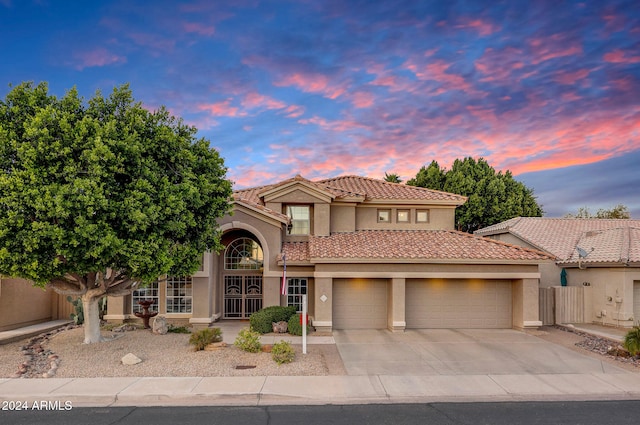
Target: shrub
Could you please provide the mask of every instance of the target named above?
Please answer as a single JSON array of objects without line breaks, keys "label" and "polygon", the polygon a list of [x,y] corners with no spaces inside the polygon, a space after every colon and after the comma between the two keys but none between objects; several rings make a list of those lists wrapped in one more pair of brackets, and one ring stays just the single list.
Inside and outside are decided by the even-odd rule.
[{"label": "shrub", "polygon": [[250,328],[254,331],[263,334],[272,332],[272,322],[288,321],[290,317],[296,313],[296,306],[270,306],[253,313],[250,317]]},{"label": "shrub", "polygon": [[[289,319],[288,324],[288,332],[292,335],[298,335],[298,336],[302,335],[302,327],[300,323],[300,314],[295,314]],[[308,323],[307,324],[307,333],[309,333],[310,327]]]},{"label": "shrub", "polygon": [[82,325],[84,322],[84,316],[82,300],[79,297],[74,300],[71,296],[67,296],[67,301],[71,303],[74,307],[75,314],[71,312],[70,317],[73,321],[75,325]]},{"label": "shrub", "polygon": [[244,328],[239,332],[237,337],[235,341],[234,340],[234,345],[238,347],[244,351],[255,353],[259,352],[261,349],[260,337],[260,333],[253,331],[248,328]]},{"label": "shrub", "polygon": [[280,365],[285,363],[289,363],[293,361],[295,357],[295,352],[290,343],[285,341],[281,341],[274,344],[271,350],[273,360]]},{"label": "shrub", "polygon": [[[175,326],[169,323],[168,328],[168,333],[173,333],[186,334],[191,333],[191,329],[190,331],[186,326]],[[217,329],[219,328],[214,328]]]},{"label": "shrub", "polygon": [[193,345],[196,351],[204,350],[206,346],[212,343],[222,341],[222,332],[220,328],[207,328],[192,334],[189,340],[189,344]]},{"label": "shrub", "polygon": [[640,354],[640,326],[636,326],[629,330],[624,339],[624,346],[629,352],[633,356]]}]

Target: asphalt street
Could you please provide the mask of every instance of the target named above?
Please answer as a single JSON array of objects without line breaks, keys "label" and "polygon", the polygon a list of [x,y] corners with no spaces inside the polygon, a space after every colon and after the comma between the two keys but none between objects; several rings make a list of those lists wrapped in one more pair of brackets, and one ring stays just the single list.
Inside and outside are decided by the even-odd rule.
[{"label": "asphalt street", "polygon": [[471,403],[384,404],[350,405],[294,406],[232,407],[131,407],[72,408],[68,410],[44,410],[0,411],[0,424],[24,425],[28,424],[51,425],[142,425],[146,424],[163,425],[175,424],[188,425],[328,425],[360,425],[369,424],[376,425],[431,424],[436,425],[469,424],[513,425],[518,424],[561,424],[614,425],[637,424],[640,417],[640,400],[628,401]]}]

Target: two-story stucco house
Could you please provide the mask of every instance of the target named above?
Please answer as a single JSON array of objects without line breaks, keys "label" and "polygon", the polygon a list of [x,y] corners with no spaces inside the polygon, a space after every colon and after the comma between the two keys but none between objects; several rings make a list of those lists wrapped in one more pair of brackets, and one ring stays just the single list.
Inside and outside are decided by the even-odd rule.
[{"label": "two-story stucco house", "polygon": [[[522,328],[539,326],[538,313],[539,264],[552,262],[552,257],[541,252],[454,231],[454,209],[466,201],[464,196],[355,176],[346,176],[316,181],[297,176],[279,183],[235,191],[233,203],[233,213],[220,221],[224,252],[204,254],[201,270],[190,277],[163,280],[149,288],[137,291],[130,297],[109,299],[107,320],[130,319],[138,299],[155,298],[160,313],[170,319],[187,321],[196,327],[207,326],[220,319],[246,319],[260,308],[272,305],[301,305],[302,294],[307,294],[309,315],[315,328],[321,330],[360,328],[402,330],[406,328]],[[285,264],[287,294],[280,294]]]}]

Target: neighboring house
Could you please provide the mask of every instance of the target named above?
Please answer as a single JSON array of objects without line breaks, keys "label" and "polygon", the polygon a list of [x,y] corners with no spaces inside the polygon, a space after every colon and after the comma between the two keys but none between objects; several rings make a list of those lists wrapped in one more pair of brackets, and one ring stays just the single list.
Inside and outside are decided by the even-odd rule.
[{"label": "neighboring house", "polygon": [[546,218],[534,217],[519,217],[476,231],[476,235],[483,236],[509,243],[544,251],[557,258],[555,264],[541,265],[541,288],[561,286],[565,283],[570,287],[585,287],[583,305],[583,321],[630,327],[640,320],[640,220],[622,219]]},{"label": "neighboring house", "polygon": [[[552,263],[553,258],[545,253],[454,231],[455,208],[467,201],[464,196],[355,176],[346,176],[316,181],[297,176],[279,183],[234,192],[233,213],[219,221],[225,250],[219,254],[204,254],[201,269],[189,278],[169,278],[124,298],[109,298],[107,319],[113,321],[131,319],[139,299],[154,299],[160,313],[172,320],[187,322],[197,327],[209,326],[218,319],[248,319],[253,312],[270,305],[294,305],[301,309],[302,295],[308,293],[308,310],[314,326],[320,330],[364,328],[400,330],[407,328],[522,328],[539,326],[538,305],[539,264]],[[281,295],[280,287],[286,262],[287,295]]]},{"label": "neighboring house", "polygon": [[45,289],[33,286],[31,282],[23,279],[11,278],[0,276],[0,331],[5,331],[53,320],[70,318],[70,314],[73,310],[72,305],[66,301],[66,297],[59,295],[49,288]]}]

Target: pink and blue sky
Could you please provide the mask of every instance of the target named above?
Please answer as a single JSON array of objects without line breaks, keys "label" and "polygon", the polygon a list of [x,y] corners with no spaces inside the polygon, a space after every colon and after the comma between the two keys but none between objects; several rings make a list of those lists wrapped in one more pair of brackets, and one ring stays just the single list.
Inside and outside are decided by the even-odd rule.
[{"label": "pink and blue sky", "polygon": [[299,174],[311,179],[351,174],[382,178],[386,172],[399,174],[405,181],[434,159],[449,168],[455,158],[484,157],[498,170],[508,170],[534,190],[547,216],[561,216],[586,205],[592,212],[621,203],[628,206],[634,218],[640,218],[640,2],[636,0],[437,1],[261,0],[126,1],[0,0],[0,97],[20,81],[48,81],[51,92],[60,96],[73,85],[88,99],[99,89],[106,94],[115,86],[129,82],[136,98],[152,109],[162,105],[194,126],[222,153],[237,188],[270,183]]}]

